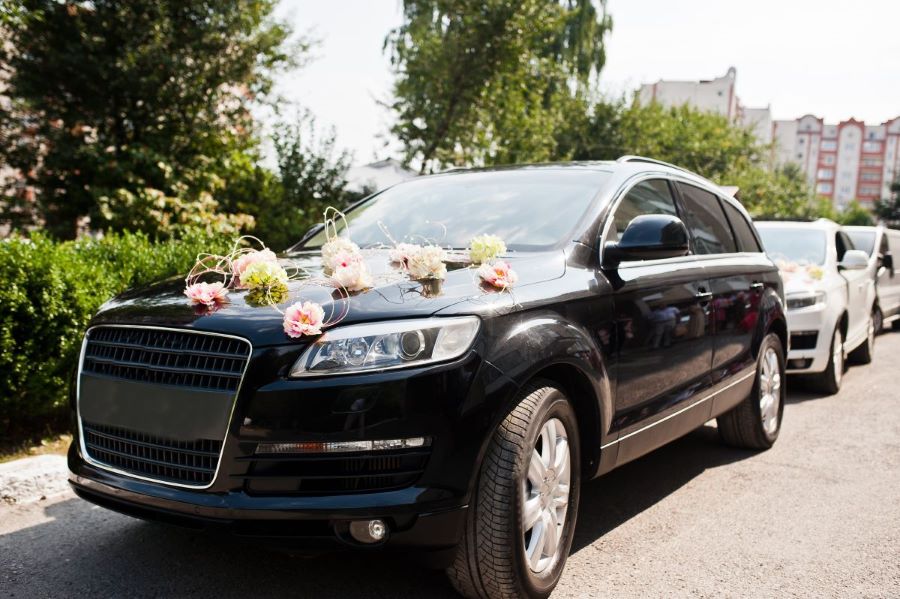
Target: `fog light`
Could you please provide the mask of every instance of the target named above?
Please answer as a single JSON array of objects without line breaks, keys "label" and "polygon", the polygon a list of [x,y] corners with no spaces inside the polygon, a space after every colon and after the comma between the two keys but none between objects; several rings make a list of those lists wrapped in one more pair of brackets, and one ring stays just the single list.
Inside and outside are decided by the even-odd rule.
[{"label": "fog light", "polygon": [[256,454],[291,454],[322,453],[337,453],[375,451],[422,448],[430,445],[431,441],[430,437],[412,437],[414,438],[359,441],[313,442],[285,443],[262,443],[257,446]]},{"label": "fog light", "polygon": [[349,526],[349,531],[352,537],[357,541],[361,543],[370,544],[381,542],[385,540],[389,532],[387,524],[381,519],[352,521]]}]

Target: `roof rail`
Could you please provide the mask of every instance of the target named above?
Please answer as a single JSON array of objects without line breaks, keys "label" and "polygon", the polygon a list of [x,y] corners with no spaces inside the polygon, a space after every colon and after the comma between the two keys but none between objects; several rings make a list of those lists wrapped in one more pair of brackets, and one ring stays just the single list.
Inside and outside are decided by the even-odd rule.
[{"label": "roof rail", "polygon": [[670,163],[650,158],[634,155],[623,155],[616,160],[617,163],[634,162],[638,162],[647,163],[665,166],[672,168],[695,175],[696,177],[696,173],[693,173],[687,169]]}]

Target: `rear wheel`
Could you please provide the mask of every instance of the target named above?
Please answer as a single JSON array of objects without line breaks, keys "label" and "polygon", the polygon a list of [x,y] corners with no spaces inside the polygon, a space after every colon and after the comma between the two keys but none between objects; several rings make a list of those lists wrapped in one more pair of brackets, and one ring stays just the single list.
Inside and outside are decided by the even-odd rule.
[{"label": "rear wheel", "polygon": [[879,335],[884,332],[884,320],[883,313],[880,308],[880,307],[876,305],[873,310],[873,317],[875,332],[875,336]]},{"label": "rear wheel", "polygon": [[451,583],[464,596],[474,598],[522,597],[531,598],[548,597],[560,579],[572,542],[580,492],[579,442],[576,418],[570,403],[564,394],[553,386],[539,385],[525,391],[519,403],[506,417],[494,435],[481,468],[474,499],[468,513],[465,529],[453,563],[447,570]]},{"label": "rear wheel", "polygon": [[876,331],[875,320],[875,312],[873,309],[873,313],[869,320],[867,327],[867,337],[863,344],[850,353],[849,357],[854,363],[863,364],[868,364],[872,362],[874,351],[874,347]]},{"label": "rear wheel", "polygon": [[773,445],[779,434],[783,412],[785,392],[785,361],[783,348],[780,338],[774,334],[768,334],[761,345],[757,366],[756,379],[750,395],[740,404],[730,411],[716,419],[720,435],[727,444],[737,447],[751,449],[767,449]]}]

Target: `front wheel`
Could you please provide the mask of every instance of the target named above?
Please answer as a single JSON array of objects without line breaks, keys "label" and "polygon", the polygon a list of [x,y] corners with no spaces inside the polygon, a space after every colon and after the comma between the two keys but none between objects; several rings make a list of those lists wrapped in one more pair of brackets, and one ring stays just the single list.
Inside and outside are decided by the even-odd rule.
[{"label": "front wheel", "polygon": [[768,449],[773,445],[779,434],[783,415],[785,392],[785,362],[783,346],[779,337],[775,334],[770,333],[762,341],[757,364],[756,377],[751,393],[745,400],[730,411],[717,418],[717,424],[722,440],[732,446],[749,449]]},{"label": "front wheel", "polygon": [[503,421],[494,434],[481,467],[473,501],[469,509],[465,529],[453,563],[446,571],[457,592],[469,598],[492,598],[508,597],[541,598],[548,597],[559,581],[572,543],[580,493],[580,459],[577,421],[570,402],[560,390],[550,385],[535,385],[524,391],[519,402]]},{"label": "front wheel", "polygon": [[876,317],[876,313],[874,310],[867,326],[867,337],[864,343],[850,353],[849,357],[854,363],[861,364],[868,364],[872,362],[874,350],[875,337],[877,333]]},{"label": "front wheel", "polygon": [[842,331],[838,325],[833,334],[829,359],[825,371],[816,376],[812,381],[815,387],[820,391],[830,395],[836,394],[840,390],[845,366],[844,361],[844,341]]}]

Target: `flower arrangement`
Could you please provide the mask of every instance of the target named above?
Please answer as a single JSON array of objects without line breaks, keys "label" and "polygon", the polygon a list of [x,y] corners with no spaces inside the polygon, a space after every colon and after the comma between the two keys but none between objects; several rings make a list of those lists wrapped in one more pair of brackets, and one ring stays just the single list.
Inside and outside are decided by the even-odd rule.
[{"label": "flower arrangement", "polygon": [[[342,212],[330,207],[324,212],[326,240],[321,249],[324,277],[314,277],[303,269],[279,260],[275,253],[255,237],[245,236],[238,239],[228,255],[201,254],[186,278],[185,294],[193,305],[204,308],[207,315],[224,305],[230,287],[248,291],[244,301],[253,306],[270,306],[282,314],[285,334],[292,338],[320,335],[325,329],[336,324],[346,316],[348,302],[331,302],[332,314],[327,314],[323,305],[310,301],[295,301],[282,311],[278,306],[289,301],[293,289],[313,286],[332,288],[345,298],[352,293],[365,291],[375,286],[374,278],[369,271],[360,248],[349,237],[338,235],[338,221],[343,221],[343,231],[349,231],[349,226]],[[404,271],[409,278],[422,284],[425,298],[439,295],[441,282],[446,278],[448,253],[437,244],[422,245],[395,242],[389,251],[389,261]],[[472,239],[468,252],[477,277],[485,284],[501,291],[509,290],[518,282],[518,276],[509,263],[498,258],[507,251],[504,241],[495,235],[481,235]],[[199,279],[211,277],[221,279],[213,282]]]},{"label": "flower arrangement", "polygon": [[471,261],[476,264],[482,264],[490,262],[508,251],[502,239],[494,235],[484,234],[475,237],[471,240],[469,251]]},{"label": "flower arrangement", "polygon": [[294,303],[285,310],[283,324],[285,333],[290,337],[295,338],[310,335],[317,335],[321,334],[325,318],[325,312],[321,305],[308,301]]},{"label": "flower arrangement", "polygon": [[513,270],[508,262],[501,260],[494,260],[488,263],[484,263],[477,269],[477,273],[483,282],[498,289],[505,290],[511,288],[518,280],[518,274]]},{"label": "flower arrangement", "polygon": [[184,292],[187,297],[195,304],[206,306],[207,308],[217,306],[224,302],[229,291],[222,282],[212,282],[214,283],[198,282],[187,286]]},{"label": "flower arrangement", "polygon": [[776,264],[784,282],[791,281],[800,275],[808,283],[821,280],[824,276],[824,271],[821,266],[814,264],[803,262],[792,261],[781,259],[777,259]]}]

